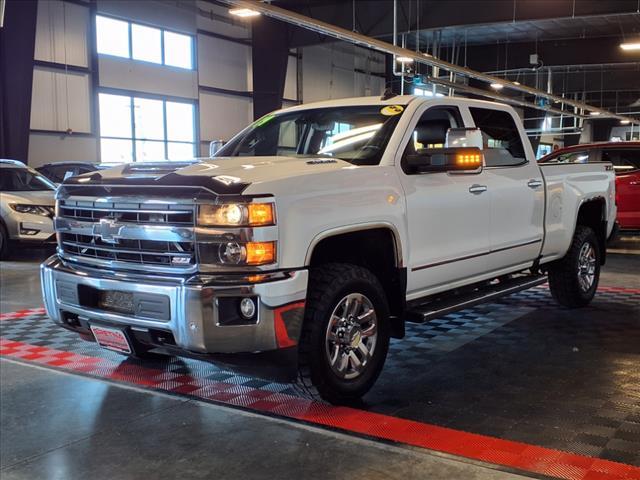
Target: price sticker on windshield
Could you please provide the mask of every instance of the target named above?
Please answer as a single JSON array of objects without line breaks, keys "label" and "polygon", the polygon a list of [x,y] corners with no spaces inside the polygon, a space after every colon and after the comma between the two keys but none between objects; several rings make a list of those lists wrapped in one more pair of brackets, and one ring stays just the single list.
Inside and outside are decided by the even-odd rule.
[{"label": "price sticker on windshield", "polygon": [[392,116],[397,115],[403,112],[404,108],[402,106],[398,105],[390,105],[381,109],[380,113],[383,115],[388,116]]}]

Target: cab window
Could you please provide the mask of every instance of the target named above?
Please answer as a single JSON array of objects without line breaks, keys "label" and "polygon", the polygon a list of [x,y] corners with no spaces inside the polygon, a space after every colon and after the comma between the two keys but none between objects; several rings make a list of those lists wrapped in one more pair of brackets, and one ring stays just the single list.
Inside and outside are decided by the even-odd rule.
[{"label": "cab window", "polygon": [[574,152],[569,152],[558,155],[556,157],[549,159],[546,163],[588,163],[589,159],[589,151],[572,151]]},{"label": "cab window", "polygon": [[521,165],[526,162],[526,157],[521,137],[515,121],[511,114],[505,111],[474,107],[469,108],[476,127],[482,131],[483,137],[483,152],[485,159],[485,165],[488,167],[500,167]]},{"label": "cab window", "polygon": [[423,149],[445,148],[447,132],[450,128],[461,128],[465,126],[458,108],[449,106],[445,107],[431,107],[423,113],[416,125],[409,141],[403,155],[401,165],[406,174],[415,174],[406,163],[406,156],[414,154],[419,154]]},{"label": "cab window", "polygon": [[618,175],[624,174],[640,170],[640,149],[613,149],[609,150],[603,150],[601,160],[607,162],[613,163],[615,173]]}]

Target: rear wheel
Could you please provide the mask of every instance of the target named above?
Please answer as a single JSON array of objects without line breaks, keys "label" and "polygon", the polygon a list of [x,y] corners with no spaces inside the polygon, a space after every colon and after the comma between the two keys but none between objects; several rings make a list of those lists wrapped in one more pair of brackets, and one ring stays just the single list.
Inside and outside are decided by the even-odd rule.
[{"label": "rear wheel", "polygon": [[297,386],[305,395],[339,404],[351,402],[360,398],[372,387],[379,375],[386,358],[389,342],[389,312],[385,294],[377,278],[369,271],[361,267],[345,264],[329,264],[312,270],[303,327],[299,347],[299,373]]},{"label": "rear wheel", "polygon": [[552,295],[557,302],[564,306],[572,308],[583,307],[590,303],[594,296],[598,286],[600,270],[600,248],[597,236],[591,228],[578,225],[572,243],[565,257],[551,265],[549,272],[549,284]]}]

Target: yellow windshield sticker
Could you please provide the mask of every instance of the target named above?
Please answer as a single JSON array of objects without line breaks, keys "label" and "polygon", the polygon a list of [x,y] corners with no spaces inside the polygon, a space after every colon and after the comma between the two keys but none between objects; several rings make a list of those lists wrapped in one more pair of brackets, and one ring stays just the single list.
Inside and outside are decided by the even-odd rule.
[{"label": "yellow windshield sticker", "polygon": [[402,106],[398,105],[390,105],[381,109],[380,113],[383,115],[388,116],[392,116],[397,115],[403,112],[404,108]]}]

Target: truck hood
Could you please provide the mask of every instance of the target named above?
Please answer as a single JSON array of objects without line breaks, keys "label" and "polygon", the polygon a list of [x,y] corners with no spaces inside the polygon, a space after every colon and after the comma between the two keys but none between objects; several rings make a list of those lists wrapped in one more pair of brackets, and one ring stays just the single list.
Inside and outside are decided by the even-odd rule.
[{"label": "truck hood", "polygon": [[275,156],[271,157],[223,157],[208,159],[202,162],[176,169],[165,167],[160,169],[152,165],[136,164],[124,165],[105,170],[98,171],[67,179],[63,185],[105,185],[140,186],[144,185],[155,186],[199,186],[219,194],[241,194],[248,186],[287,178],[348,168],[354,168],[352,164],[338,159],[323,157],[313,157],[309,158]]},{"label": "truck hood", "polygon": [[14,203],[30,205],[51,206],[55,205],[55,191],[51,190],[46,190],[42,191],[33,191],[11,192],[3,191],[1,196],[3,203]]}]

